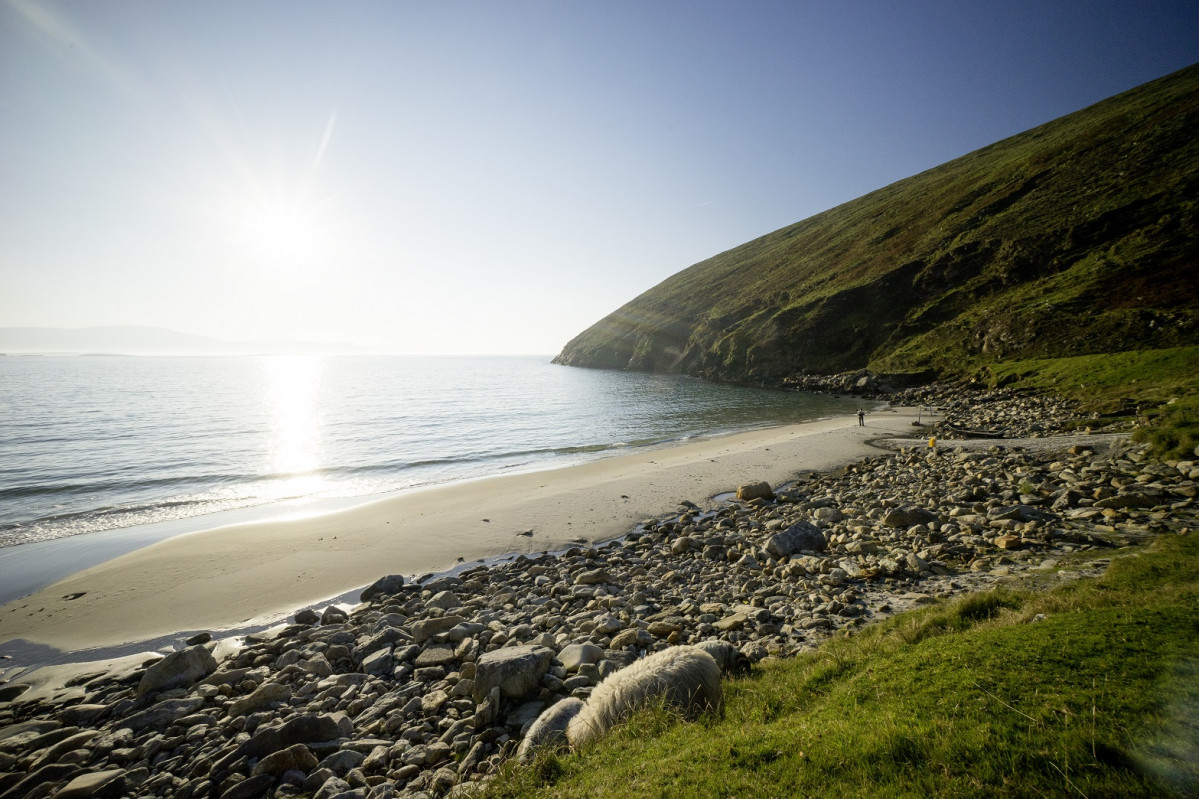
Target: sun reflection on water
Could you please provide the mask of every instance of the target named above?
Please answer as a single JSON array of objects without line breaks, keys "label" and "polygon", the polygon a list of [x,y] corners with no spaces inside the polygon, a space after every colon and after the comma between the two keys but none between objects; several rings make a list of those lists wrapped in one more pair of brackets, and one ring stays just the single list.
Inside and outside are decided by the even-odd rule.
[{"label": "sun reflection on water", "polygon": [[313,495],[329,487],[329,483],[321,473],[322,462],[320,440],[321,421],[317,403],[317,391],[321,377],[322,365],[319,358],[308,356],[270,356],[262,359],[265,372],[267,410],[271,417],[271,437],[269,449],[269,472],[276,476],[269,490],[272,497],[277,499]]}]

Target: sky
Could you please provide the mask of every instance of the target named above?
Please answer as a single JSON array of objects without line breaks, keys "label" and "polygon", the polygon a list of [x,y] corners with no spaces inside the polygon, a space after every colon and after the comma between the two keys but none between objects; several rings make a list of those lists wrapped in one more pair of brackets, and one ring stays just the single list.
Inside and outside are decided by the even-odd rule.
[{"label": "sky", "polygon": [[573,336],[635,296],[693,263],[981,147],[1199,61],[1199,3],[1190,1],[820,2],[625,2],[460,2],[74,1],[0,0],[0,326],[150,325],[229,340],[346,341],[388,352],[430,354],[555,353]]}]

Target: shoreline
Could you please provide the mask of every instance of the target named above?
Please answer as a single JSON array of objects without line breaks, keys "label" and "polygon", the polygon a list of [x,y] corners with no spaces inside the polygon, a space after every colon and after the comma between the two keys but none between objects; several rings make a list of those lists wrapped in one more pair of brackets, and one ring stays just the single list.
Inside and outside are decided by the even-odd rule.
[{"label": "shoreline", "polygon": [[0,607],[0,653],[13,641],[29,649],[60,655],[148,642],[189,631],[211,631],[269,624],[311,605],[353,593],[386,574],[412,575],[450,570],[457,564],[512,554],[532,554],[620,536],[645,519],[675,511],[682,500],[704,503],[742,483],[764,480],[778,486],[801,472],[837,467],[878,451],[869,440],[910,432],[915,410],[886,409],[873,412],[866,428],[847,417],[748,431],[623,454],[562,468],[470,480],[403,493],[320,516],[239,524],[175,536],[99,563]]}]

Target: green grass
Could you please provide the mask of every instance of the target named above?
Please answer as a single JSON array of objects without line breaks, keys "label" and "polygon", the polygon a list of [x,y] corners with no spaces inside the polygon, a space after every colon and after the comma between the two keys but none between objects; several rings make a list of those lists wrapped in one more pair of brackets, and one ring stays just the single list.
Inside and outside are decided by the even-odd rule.
[{"label": "green grass", "polygon": [[903,614],[793,660],[769,663],[750,677],[726,683],[726,713],[694,724],[682,722],[660,709],[641,715],[585,753],[545,758],[529,769],[508,764],[488,795],[497,797],[574,796],[780,797],[799,796],[1185,796],[1199,790],[1199,537],[1174,536],[1158,540],[1150,550],[1120,555],[1100,580],[1076,580],[1050,591],[998,590]]}]

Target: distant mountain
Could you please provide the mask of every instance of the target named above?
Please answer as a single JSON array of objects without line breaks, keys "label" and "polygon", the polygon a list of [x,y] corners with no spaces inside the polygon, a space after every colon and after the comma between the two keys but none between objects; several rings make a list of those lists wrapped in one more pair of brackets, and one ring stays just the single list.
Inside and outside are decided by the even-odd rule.
[{"label": "distant mountain", "polygon": [[105,326],[84,328],[0,327],[0,352],[14,354],[97,354],[120,355],[235,355],[258,354],[345,354],[368,352],[366,348],[351,344],[310,343],[290,341],[247,342],[227,341],[184,333],[162,328],[143,326]]},{"label": "distant mountain", "polygon": [[891,185],[696,264],[643,293],[570,341],[554,361],[569,365],[683,373],[729,381],[771,380],[801,373],[826,374],[865,369],[884,372],[933,370],[943,376],[967,373],[1005,359],[1057,358],[1199,345],[1199,69],[1196,65]]}]

